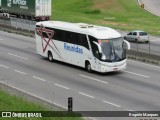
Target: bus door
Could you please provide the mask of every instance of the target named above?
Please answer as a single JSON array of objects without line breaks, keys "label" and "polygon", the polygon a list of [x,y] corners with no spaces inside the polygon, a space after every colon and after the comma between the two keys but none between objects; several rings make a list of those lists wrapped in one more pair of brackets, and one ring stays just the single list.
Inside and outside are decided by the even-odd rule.
[{"label": "bus door", "polygon": [[79,34],[79,39],[78,37],[79,43],[80,47],[81,46],[83,53],[81,55],[81,66],[83,67],[85,65],[85,61],[88,60],[90,63],[91,61],[91,65],[92,63],[93,57],[90,51],[89,43],[87,37],[87,35],[85,34]]},{"label": "bus door", "polygon": [[[91,45],[91,53],[92,53],[92,58],[94,59],[92,60],[92,67],[93,67],[93,69],[95,69],[95,70],[100,70],[100,64],[99,64],[99,60],[100,60],[100,53],[99,52],[98,46],[94,42],[97,42],[98,43],[98,40],[95,38],[91,36],[88,37],[90,42],[90,45]],[[93,41],[94,41],[94,42]]]}]

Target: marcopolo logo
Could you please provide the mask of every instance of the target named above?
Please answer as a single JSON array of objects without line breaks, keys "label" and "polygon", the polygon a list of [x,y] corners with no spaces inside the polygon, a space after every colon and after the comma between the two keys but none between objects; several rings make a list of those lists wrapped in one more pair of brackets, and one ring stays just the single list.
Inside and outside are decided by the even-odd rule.
[{"label": "marcopolo logo", "polygon": [[75,45],[71,46],[66,43],[64,43],[64,49],[70,51],[78,53],[83,54],[83,49],[78,47],[78,45]]},{"label": "marcopolo logo", "polygon": [[27,1],[25,0],[13,0],[13,4],[18,5],[26,6],[27,5]]}]

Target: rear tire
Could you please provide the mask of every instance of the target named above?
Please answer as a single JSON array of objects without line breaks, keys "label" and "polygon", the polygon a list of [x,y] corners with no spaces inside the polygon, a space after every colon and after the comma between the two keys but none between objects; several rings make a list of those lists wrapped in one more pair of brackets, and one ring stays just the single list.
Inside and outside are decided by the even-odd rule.
[{"label": "rear tire", "polygon": [[51,52],[49,50],[48,55],[48,60],[51,62],[53,62],[53,56]]},{"label": "rear tire", "polygon": [[144,42],[148,44],[149,42],[150,41],[146,41]]},{"label": "rear tire", "polygon": [[92,72],[91,66],[92,65],[88,62],[87,61],[85,67],[88,72]]}]

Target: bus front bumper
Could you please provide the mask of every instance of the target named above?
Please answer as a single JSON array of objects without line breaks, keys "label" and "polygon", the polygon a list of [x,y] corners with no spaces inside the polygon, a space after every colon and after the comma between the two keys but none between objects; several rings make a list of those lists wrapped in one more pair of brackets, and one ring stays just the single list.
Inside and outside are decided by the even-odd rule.
[{"label": "bus front bumper", "polygon": [[126,69],[127,65],[126,60],[124,61],[122,61],[119,65],[107,66],[108,65],[104,66],[104,64],[101,68],[101,72],[104,73],[109,72],[120,71]]}]

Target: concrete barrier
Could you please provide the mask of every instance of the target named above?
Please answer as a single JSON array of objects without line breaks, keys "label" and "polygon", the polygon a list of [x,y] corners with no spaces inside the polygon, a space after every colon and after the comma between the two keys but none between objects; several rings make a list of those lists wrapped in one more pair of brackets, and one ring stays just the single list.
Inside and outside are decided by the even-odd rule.
[{"label": "concrete barrier", "polygon": [[23,19],[13,18],[10,19],[11,22],[11,26],[17,28],[21,28],[23,30],[24,29],[25,30],[29,30],[30,32],[30,30],[33,31],[35,30],[36,25],[36,21],[27,20]]},{"label": "concrete barrier", "polygon": [[136,60],[144,62],[153,64],[160,65],[160,56],[159,55],[155,55],[143,52],[138,52],[134,50],[131,50],[127,51],[127,57],[130,59]]},{"label": "concrete barrier", "polygon": [[0,22],[0,30],[10,32],[12,33],[19,34],[32,37],[36,36],[34,35],[35,33],[36,32],[32,30],[28,30],[20,28],[16,28],[9,25],[1,24]]}]

